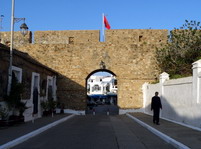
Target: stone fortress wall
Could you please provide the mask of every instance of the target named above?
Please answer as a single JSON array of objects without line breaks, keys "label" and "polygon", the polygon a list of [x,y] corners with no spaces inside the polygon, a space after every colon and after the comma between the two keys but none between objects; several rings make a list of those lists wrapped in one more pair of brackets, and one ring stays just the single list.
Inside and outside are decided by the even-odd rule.
[{"label": "stone fortress wall", "polygon": [[67,31],[36,31],[34,34],[34,43],[37,44],[65,44],[82,43],[94,43],[99,42],[99,31],[97,30],[84,30],[78,31],[74,30],[71,30]]},{"label": "stone fortress wall", "polygon": [[[14,48],[17,48],[19,46],[32,43],[32,32],[30,31],[28,31],[28,34],[24,36],[22,35],[20,31],[16,32],[14,32],[13,44]],[[1,43],[8,46],[10,45],[10,41],[11,35],[10,37],[10,32],[0,32],[0,43]]]},{"label": "stone fortress wall", "polygon": [[60,74],[57,84],[58,88],[57,92],[59,101],[66,104],[66,108],[84,110],[86,106],[86,79],[89,74],[94,71],[100,69],[100,62],[102,61],[105,63],[106,69],[111,71],[117,76],[118,86],[118,106],[122,109],[140,108],[143,106],[142,85],[145,82],[150,82],[154,81],[160,72],[156,62],[155,51],[157,47],[159,47],[167,42],[167,38],[168,30],[153,30],[149,29],[145,30],[141,29],[137,30],[133,29],[123,29],[121,30],[106,30],[106,42],[99,42],[99,30],[67,31],[36,31],[34,34],[34,44],[25,44],[17,47],[20,50],[26,52],[43,64],[51,68]]},{"label": "stone fortress wall", "polygon": [[[62,44],[81,43],[96,43],[100,41],[100,31],[98,30],[70,30],[68,31],[36,31],[34,34],[34,43],[37,44]],[[146,29],[148,30],[142,29],[117,29],[113,30],[106,30],[105,33],[106,38],[106,42],[116,43],[120,43],[129,44],[127,43],[138,44],[142,43],[147,44],[157,44],[161,42],[162,43],[166,42],[167,41],[163,39],[165,38],[166,39],[167,34],[167,30],[156,30]]]}]

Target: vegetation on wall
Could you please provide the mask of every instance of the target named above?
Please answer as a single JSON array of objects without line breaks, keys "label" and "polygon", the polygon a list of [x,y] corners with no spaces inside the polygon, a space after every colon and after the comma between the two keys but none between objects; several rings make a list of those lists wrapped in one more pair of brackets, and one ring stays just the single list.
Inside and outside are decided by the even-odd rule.
[{"label": "vegetation on wall", "polygon": [[190,76],[192,73],[192,63],[196,61],[201,58],[201,30],[200,22],[186,20],[184,25],[178,29],[175,29],[171,31],[168,37],[169,40],[167,44],[162,48],[157,50],[157,59],[162,72],[166,72],[170,74],[174,79],[174,76],[180,77],[178,76]]},{"label": "vegetation on wall", "polygon": [[19,113],[21,117],[23,113],[28,107],[26,107],[26,103],[22,102],[21,100],[21,96],[24,91],[24,88],[22,83],[18,83],[17,78],[14,76],[12,79],[12,81],[10,95],[5,97],[5,101],[7,105],[9,110],[12,111],[12,115],[16,115],[15,114],[16,111],[20,112]]}]

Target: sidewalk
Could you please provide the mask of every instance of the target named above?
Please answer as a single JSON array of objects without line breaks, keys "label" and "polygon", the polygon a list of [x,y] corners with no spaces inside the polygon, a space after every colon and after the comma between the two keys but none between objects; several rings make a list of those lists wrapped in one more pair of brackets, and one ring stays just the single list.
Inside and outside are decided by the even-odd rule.
[{"label": "sidewalk", "polygon": [[[141,124],[145,123],[144,127],[147,127],[147,129],[153,130],[155,129],[157,134],[156,135],[162,136],[162,134],[160,134],[160,132],[168,136],[173,139],[177,141],[181,144],[180,148],[188,148],[197,149],[201,149],[201,131],[195,130],[178,124],[162,119],[160,119],[160,125],[157,125],[153,124],[152,117],[152,116],[144,114],[145,113],[130,113],[126,115],[128,116],[132,116],[131,119],[133,116],[135,121],[135,117],[139,123],[142,122]],[[158,129],[159,132],[157,132]],[[183,143],[184,146],[182,146]],[[171,139],[170,141],[172,141]],[[186,146],[188,147],[185,147]]]},{"label": "sidewalk", "polygon": [[[59,115],[54,115],[54,117],[49,116],[47,117],[43,117],[35,120],[33,124],[30,120],[30,122],[26,122],[21,124],[17,124],[13,126],[5,127],[0,127],[0,149],[2,145],[11,141],[19,138],[20,137],[32,132],[39,129],[52,123],[52,124],[57,121],[65,118],[66,117],[70,116],[70,114],[57,114]],[[51,127],[50,125],[49,127]]]}]

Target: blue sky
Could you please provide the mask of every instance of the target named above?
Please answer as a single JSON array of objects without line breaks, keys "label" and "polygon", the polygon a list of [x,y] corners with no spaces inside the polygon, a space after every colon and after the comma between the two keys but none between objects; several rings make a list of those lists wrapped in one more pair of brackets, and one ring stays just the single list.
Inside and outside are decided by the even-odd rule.
[{"label": "blue sky", "polygon": [[[175,27],[178,28],[183,25],[185,20],[192,20],[201,21],[201,0],[193,0],[189,1],[185,0],[15,0],[15,17],[19,18],[24,17],[26,18],[26,23],[29,27],[29,31],[48,30],[100,30],[102,26],[102,13],[107,14],[107,18],[111,26],[111,29],[150,29],[148,28],[157,29],[167,29],[171,30]],[[11,0],[0,0],[0,15],[5,15],[2,24],[3,28],[2,31],[10,31]],[[22,22],[15,24],[15,30],[17,31]]]},{"label": "blue sky", "polygon": [[97,72],[92,75],[97,76],[110,76],[113,75],[107,72]]}]

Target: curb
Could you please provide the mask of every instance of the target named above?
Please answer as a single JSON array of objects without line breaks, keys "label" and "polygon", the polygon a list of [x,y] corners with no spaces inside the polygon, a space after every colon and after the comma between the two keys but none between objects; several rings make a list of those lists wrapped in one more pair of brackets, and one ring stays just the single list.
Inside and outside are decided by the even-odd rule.
[{"label": "curb", "polygon": [[131,115],[127,113],[126,116],[127,116],[135,121],[150,131],[162,139],[168,143],[169,143],[175,147],[179,149],[190,149],[189,147],[179,142],[163,133],[150,126],[136,118]]},{"label": "curb", "polygon": [[68,116],[54,122],[40,128],[29,133],[18,138],[8,142],[9,143],[4,144],[0,146],[0,149],[7,149],[15,146],[35,136],[55,126],[75,116],[76,115],[71,115],[69,116]]}]

